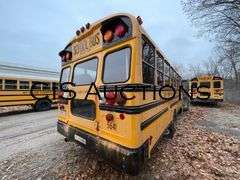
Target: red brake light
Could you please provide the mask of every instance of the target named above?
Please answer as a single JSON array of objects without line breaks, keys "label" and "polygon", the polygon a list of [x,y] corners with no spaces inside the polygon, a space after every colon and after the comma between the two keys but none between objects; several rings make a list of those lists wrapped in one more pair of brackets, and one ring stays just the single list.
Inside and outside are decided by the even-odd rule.
[{"label": "red brake light", "polygon": [[65,108],[63,104],[59,104],[59,109],[63,111]]},{"label": "red brake light", "polygon": [[126,99],[127,96],[123,93],[122,94],[118,93],[116,101],[118,105],[122,106],[125,105],[127,100]]},{"label": "red brake light", "polygon": [[118,24],[115,29],[115,35],[119,37],[123,37],[125,35],[126,31],[126,30],[123,24]]},{"label": "red brake light", "polygon": [[62,91],[60,91],[57,93],[58,97],[58,98],[62,98],[63,97],[63,93],[65,92]]},{"label": "red brake light", "polygon": [[103,36],[105,42],[111,42],[114,36],[112,31],[111,30],[107,30],[104,34],[104,38]]},{"label": "red brake light", "polygon": [[116,95],[114,92],[107,92],[106,95],[106,103],[112,105],[114,105],[116,101],[117,96]]}]

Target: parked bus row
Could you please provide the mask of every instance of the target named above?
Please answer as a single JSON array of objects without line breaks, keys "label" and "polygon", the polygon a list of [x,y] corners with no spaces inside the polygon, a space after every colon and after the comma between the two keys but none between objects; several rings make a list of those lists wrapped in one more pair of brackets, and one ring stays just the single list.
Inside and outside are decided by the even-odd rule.
[{"label": "parked bus row", "polygon": [[[56,72],[25,67],[23,66],[17,66],[2,64],[0,64],[0,107],[9,106],[30,105],[37,111],[47,110],[51,108],[52,104],[56,103],[58,101],[55,99],[53,99],[53,91],[54,87],[57,89],[59,85],[59,74]],[[30,91],[33,87],[33,94],[38,98],[49,96],[47,98],[39,100],[33,97]]]}]

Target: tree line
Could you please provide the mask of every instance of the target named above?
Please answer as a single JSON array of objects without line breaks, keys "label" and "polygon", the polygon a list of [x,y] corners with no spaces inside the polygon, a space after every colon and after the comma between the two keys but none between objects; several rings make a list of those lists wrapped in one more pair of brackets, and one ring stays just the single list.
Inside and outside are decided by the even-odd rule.
[{"label": "tree line", "polygon": [[218,75],[223,77],[227,79],[234,79],[236,82],[236,84],[240,84],[240,0],[182,0],[181,2],[185,13],[190,20],[193,25],[197,27],[201,36],[204,36],[215,42],[215,47],[213,51],[212,56],[206,61],[202,62],[202,64],[190,65],[189,69],[193,76],[198,76],[204,74],[209,74]]}]

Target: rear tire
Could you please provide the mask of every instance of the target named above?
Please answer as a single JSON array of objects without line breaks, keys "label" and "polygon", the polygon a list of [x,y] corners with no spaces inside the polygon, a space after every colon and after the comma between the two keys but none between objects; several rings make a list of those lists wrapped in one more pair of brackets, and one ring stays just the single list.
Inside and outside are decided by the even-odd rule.
[{"label": "rear tire", "polygon": [[183,111],[188,111],[190,107],[190,102],[191,101],[187,100],[183,102]]},{"label": "rear tire", "polygon": [[176,119],[177,121],[177,116],[176,112],[174,112],[173,117],[173,119],[171,123],[165,131],[164,130],[163,138],[168,139],[172,139],[173,138],[176,131],[175,125]]},{"label": "rear tire", "polygon": [[50,100],[48,99],[42,99],[40,100],[39,100],[35,103],[34,108],[35,111],[46,111],[51,109],[51,104],[52,104]]},{"label": "rear tire", "polygon": [[163,138],[168,139],[173,139],[174,135],[176,131],[176,129],[174,123],[172,123],[165,131],[163,137]]}]

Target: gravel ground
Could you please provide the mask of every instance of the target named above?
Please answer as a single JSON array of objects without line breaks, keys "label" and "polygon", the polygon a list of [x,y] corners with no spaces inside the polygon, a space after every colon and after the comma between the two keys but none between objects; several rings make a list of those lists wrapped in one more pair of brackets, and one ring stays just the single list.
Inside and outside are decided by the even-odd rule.
[{"label": "gravel ground", "polygon": [[[0,160],[0,179],[93,179],[185,179],[240,179],[240,123],[240,106],[225,104],[219,107],[193,106],[190,111],[186,112],[179,117],[177,124],[177,130],[173,140],[161,140],[152,154],[151,159],[147,161],[141,173],[135,177],[129,176],[115,170],[97,155],[88,151],[73,143],[65,143],[62,136],[58,135],[54,128],[50,128],[46,131],[42,130],[38,134],[52,136],[51,141],[46,140],[45,143],[40,136],[39,139],[40,143],[36,146],[24,151],[20,151],[4,159]],[[42,116],[39,113],[39,118]]]}]

